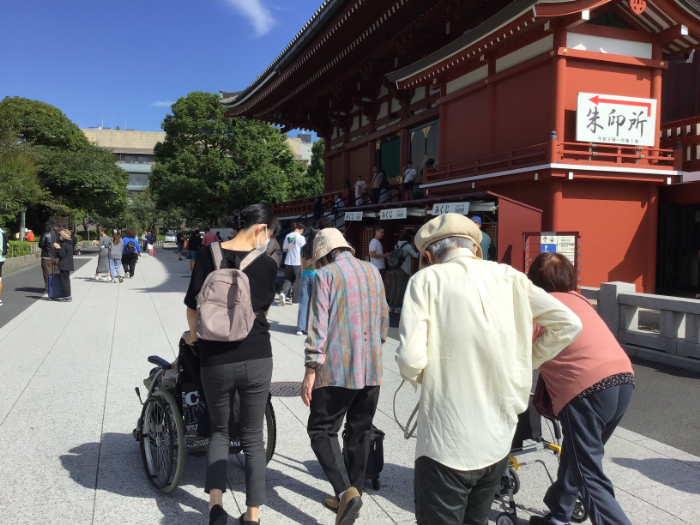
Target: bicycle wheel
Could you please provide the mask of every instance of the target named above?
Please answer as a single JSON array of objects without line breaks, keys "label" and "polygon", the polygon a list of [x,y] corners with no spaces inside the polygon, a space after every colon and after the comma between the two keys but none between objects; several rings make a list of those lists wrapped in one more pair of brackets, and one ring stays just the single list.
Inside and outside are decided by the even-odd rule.
[{"label": "bicycle wheel", "polygon": [[274,455],[276,444],[276,420],[274,410],[271,402],[271,398],[268,398],[265,413],[265,422],[263,432],[266,450],[266,461],[268,464]]},{"label": "bicycle wheel", "polygon": [[160,390],[153,393],[144,404],[140,421],[141,426],[140,441],[141,454],[144,468],[151,483],[160,491],[165,494],[173,492],[180,482],[184,467],[185,444],[183,423],[178,407],[171,393]]}]

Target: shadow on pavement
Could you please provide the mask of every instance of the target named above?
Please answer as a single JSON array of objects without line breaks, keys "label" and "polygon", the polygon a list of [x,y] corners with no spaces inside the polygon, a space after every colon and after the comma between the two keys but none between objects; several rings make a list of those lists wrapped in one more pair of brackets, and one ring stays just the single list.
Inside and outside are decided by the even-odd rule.
[{"label": "shadow on pavement", "polygon": [[700,494],[700,483],[698,483],[696,478],[694,484],[692,479],[685,483],[678,484],[673,478],[678,475],[677,470],[681,464],[689,465],[697,469],[700,475],[700,462],[684,461],[675,460],[670,458],[649,458],[645,459],[623,458],[612,458],[613,462],[623,467],[636,470],[651,480],[664,485],[673,487],[674,489],[692,494]]}]

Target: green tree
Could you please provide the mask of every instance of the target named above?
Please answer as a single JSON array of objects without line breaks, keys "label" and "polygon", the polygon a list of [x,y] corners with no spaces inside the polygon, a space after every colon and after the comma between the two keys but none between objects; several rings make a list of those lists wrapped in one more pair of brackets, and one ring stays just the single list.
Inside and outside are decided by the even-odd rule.
[{"label": "green tree", "polygon": [[270,202],[274,197],[279,201],[288,199],[292,189],[300,184],[305,170],[295,160],[283,134],[276,128],[265,123],[243,119],[224,118],[225,109],[221,106],[217,95],[204,92],[193,92],[181,98],[172,106],[172,114],[167,115],[162,125],[166,135],[165,141],[156,145],[155,150],[157,163],[151,173],[150,182],[159,209],[178,208],[190,219],[204,220],[211,224],[219,223],[233,209],[257,202]]},{"label": "green tree", "polygon": [[299,198],[308,197],[324,193],[324,186],[325,175],[324,162],[325,144],[324,139],[321,138],[312,144],[312,152],[311,159],[301,182],[299,189],[295,193],[293,198]]}]

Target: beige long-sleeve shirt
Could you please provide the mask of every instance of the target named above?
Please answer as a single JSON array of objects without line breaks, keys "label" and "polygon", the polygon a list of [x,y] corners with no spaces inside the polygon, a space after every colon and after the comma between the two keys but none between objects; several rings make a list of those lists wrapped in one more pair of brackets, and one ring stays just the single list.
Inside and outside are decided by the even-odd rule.
[{"label": "beige long-sleeve shirt", "polygon": [[[420,271],[411,278],[404,300],[400,326],[400,345],[395,355],[401,374],[409,382],[422,384],[418,422],[416,457],[427,456],[444,465],[457,470],[472,470],[484,468],[501,460],[509,453],[519,414],[527,409],[531,388],[532,370],[553,357],[577,338],[582,328],[580,320],[563,304],[531,283],[526,275],[507,265],[501,265],[476,258],[469,249],[458,249],[448,253],[443,262]],[[533,321],[546,328],[546,334],[532,344]]]}]

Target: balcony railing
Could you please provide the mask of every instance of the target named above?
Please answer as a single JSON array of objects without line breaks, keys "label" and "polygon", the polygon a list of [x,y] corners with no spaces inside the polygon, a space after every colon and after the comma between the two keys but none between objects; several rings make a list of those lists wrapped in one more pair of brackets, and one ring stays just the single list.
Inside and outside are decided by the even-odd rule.
[{"label": "balcony railing", "polygon": [[281,203],[274,203],[271,207],[274,214],[279,217],[298,217],[313,212],[317,199],[321,196],[324,207],[324,210],[332,207],[332,204],[338,195],[342,197],[343,191],[337,191],[329,193]]},{"label": "balcony railing", "polygon": [[682,150],[682,169],[685,171],[700,171],[700,116],[696,116],[691,118],[680,120],[661,125],[661,143],[662,147],[678,149]]},{"label": "balcony railing", "polygon": [[588,166],[613,167],[628,167],[635,166],[663,170],[681,169],[680,151],[672,149],[660,149],[638,146],[617,145],[573,142],[560,142],[552,139],[551,141],[499,154],[484,156],[427,170],[424,176],[424,183],[432,183],[460,179],[467,179],[478,176],[547,164],[579,164]]}]

